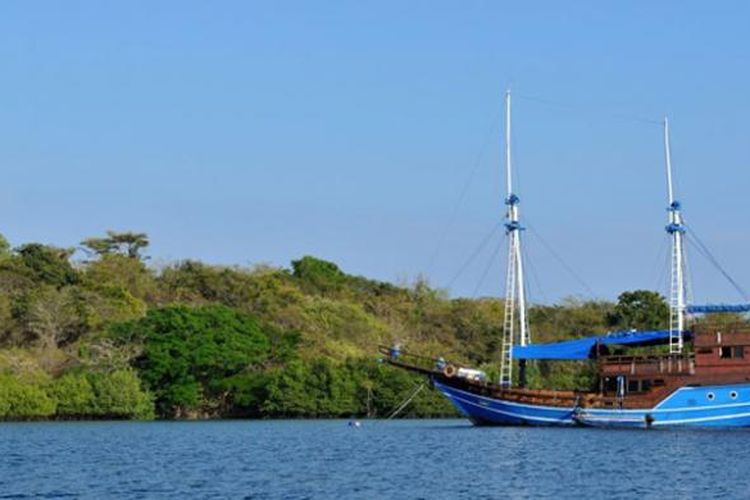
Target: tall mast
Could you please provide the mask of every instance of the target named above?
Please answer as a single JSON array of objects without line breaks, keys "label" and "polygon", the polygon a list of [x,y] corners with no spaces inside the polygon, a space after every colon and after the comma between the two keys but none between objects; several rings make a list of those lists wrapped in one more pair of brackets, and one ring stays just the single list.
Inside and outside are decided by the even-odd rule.
[{"label": "tall mast", "polygon": [[668,195],[668,202],[669,222],[665,229],[672,239],[670,290],[669,304],[670,310],[670,321],[669,325],[670,337],[670,354],[678,354],[682,352],[683,346],[684,317],[685,313],[684,246],[683,237],[686,229],[682,223],[680,202],[675,200],[674,195],[669,134],[669,125],[666,116],[664,122],[664,140]]},{"label": "tall mast", "polygon": [[514,194],[512,186],[511,127],[511,95],[509,89],[505,95],[505,162],[507,195],[505,201],[507,207],[505,227],[508,238],[508,256],[506,280],[506,288],[502,350],[500,384],[509,387],[512,383],[513,360],[512,349],[517,340],[522,347],[530,343],[530,339],[526,313],[526,304],[523,269],[520,233],[523,229],[519,222],[519,198]]}]

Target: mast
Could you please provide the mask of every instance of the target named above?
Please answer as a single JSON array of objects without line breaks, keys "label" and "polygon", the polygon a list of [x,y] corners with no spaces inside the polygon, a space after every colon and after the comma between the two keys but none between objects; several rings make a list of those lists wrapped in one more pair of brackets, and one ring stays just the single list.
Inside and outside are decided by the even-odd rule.
[{"label": "mast", "polygon": [[510,386],[512,382],[513,358],[512,349],[517,339],[521,346],[525,346],[530,343],[530,338],[526,313],[526,304],[520,234],[523,229],[519,222],[519,197],[513,192],[512,183],[511,128],[511,95],[509,89],[505,94],[505,163],[507,195],[505,201],[507,207],[505,227],[508,238],[508,255],[506,281],[506,288],[501,365],[500,385]]},{"label": "mast", "polygon": [[666,116],[664,122],[664,140],[667,181],[669,222],[665,229],[672,239],[670,290],[669,306],[670,310],[670,321],[669,325],[670,339],[670,354],[680,354],[683,349],[683,337],[685,308],[685,279],[684,275],[685,267],[683,237],[686,229],[682,223],[680,202],[675,200],[674,195],[669,134],[669,125]]}]

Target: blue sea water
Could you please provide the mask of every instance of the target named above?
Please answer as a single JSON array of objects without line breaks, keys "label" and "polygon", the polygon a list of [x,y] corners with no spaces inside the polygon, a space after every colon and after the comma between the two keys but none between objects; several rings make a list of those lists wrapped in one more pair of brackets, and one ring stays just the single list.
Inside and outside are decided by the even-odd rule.
[{"label": "blue sea water", "polygon": [[320,421],[277,421],[12,423],[0,424],[0,498],[426,498],[750,498],[750,431],[649,430],[642,431],[536,428],[475,428],[464,420],[364,421],[362,428],[350,428],[345,420]]}]

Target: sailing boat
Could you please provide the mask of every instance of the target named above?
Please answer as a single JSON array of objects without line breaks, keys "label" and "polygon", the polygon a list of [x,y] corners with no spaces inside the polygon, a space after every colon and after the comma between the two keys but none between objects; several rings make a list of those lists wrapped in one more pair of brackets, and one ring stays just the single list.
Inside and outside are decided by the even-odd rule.
[{"label": "sailing boat", "polygon": [[[686,329],[686,316],[690,314],[750,311],[750,305],[686,305],[684,243],[685,228],[679,203],[674,196],[668,122],[664,119],[664,141],[669,216],[666,230],[671,240],[670,317],[668,330],[620,332],[548,344],[532,344],[527,317],[521,246],[521,225],[519,221],[519,199],[512,189],[511,126],[511,94],[505,93],[505,110],[506,230],[509,245],[501,359],[500,381],[490,382],[481,371],[440,360],[430,360],[391,348],[380,348],[388,364],[428,376],[434,387],[449,399],[459,411],[477,425],[592,426],[643,428],[685,426],[750,427],[750,349],[750,327],[740,325],[718,328],[699,323],[690,330]],[[525,366],[529,360],[588,360],[596,364],[598,372],[598,389],[585,391],[569,391],[526,388]],[[621,348],[652,346],[669,346],[668,353],[661,350],[647,354],[610,354],[610,346]],[[517,365],[519,371],[516,378],[512,373]]]}]

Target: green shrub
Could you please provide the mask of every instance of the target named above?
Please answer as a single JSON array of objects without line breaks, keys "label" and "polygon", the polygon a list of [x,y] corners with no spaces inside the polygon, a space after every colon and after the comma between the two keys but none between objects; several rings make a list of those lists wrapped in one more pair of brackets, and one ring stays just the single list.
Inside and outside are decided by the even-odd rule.
[{"label": "green shrub", "polygon": [[309,256],[306,256],[298,260],[292,261],[293,276],[301,281],[307,287],[322,292],[328,292],[338,290],[342,285],[346,279],[346,275],[340,270],[336,264]]},{"label": "green shrub", "polygon": [[88,374],[87,378],[90,383],[94,397],[92,403],[92,415],[107,418],[120,418],[151,419],[154,415],[154,407],[152,398],[150,394],[142,390],[140,381],[136,373],[130,370],[119,370],[114,372],[100,374],[94,373]]},{"label": "green shrub", "polygon": [[79,418],[94,415],[94,404],[95,394],[87,376],[84,374],[67,374],[54,381],[49,390],[51,396],[55,398],[57,402],[57,416],[65,418]]},{"label": "green shrub", "polygon": [[24,420],[44,418],[53,416],[56,408],[56,403],[54,399],[48,396],[43,386],[28,382],[24,382],[9,374],[2,374],[0,378],[0,418],[11,420]]},{"label": "green shrub", "polygon": [[56,416],[64,419],[77,418],[144,419],[154,418],[154,407],[151,395],[142,389],[140,381],[133,370],[119,370],[108,373],[69,373],[54,381],[49,388],[49,394],[57,401],[57,409]]}]

